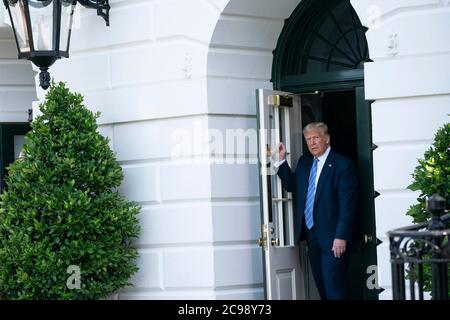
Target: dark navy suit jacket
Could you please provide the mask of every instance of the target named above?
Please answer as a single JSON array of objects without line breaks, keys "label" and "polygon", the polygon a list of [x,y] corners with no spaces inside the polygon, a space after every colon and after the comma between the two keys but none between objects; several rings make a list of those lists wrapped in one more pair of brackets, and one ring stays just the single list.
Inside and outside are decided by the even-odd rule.
[{"label": "dark navy suit jacket", "polygon": [[[313,213],[315,232],[320,245],[323,249],[332,248],[334,239],[352,240],[355,218],[358,205],[358,182],[356,169],[353,161],[331,150],[322,169],[317,186],[315,196]],[[309,153],[300,157],[295,171],[293,174],[286,160],[279,168],[278,175],[281,178],[284,189],[289,192],[296,192],[297,196],[296,214],[294,218],[294,227],[296,244],[301,239],[305,239],[304,212],[308,185],[308,181],[313,159],[312,155]]]}]

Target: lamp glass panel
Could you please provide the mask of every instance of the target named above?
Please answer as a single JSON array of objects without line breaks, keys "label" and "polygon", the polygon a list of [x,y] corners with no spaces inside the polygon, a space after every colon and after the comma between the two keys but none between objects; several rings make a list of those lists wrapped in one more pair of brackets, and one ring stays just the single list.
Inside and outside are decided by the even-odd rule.
[{"label": "lamp glass panel", "polygon": [[69,44],[71,32],[73,21],[73,17],[75,5],[73,0],[62,0],[61,15],[61,21],[60,44],[59,50],[69,52]]},{"label": "lamp glass panel", "polygon": [[8,0],[11,18],[18,44],[19,50],[21,53],[30,52],[30,41],[29,41],[27,25],[25,15],[25,11],[24,0]]},{"label": "lamp glass panel", "polygon": [[33,0],[28,0],[30,14],[30,18],[32,27],[33,42],[35,51],[41,51],[54,50],[54,38],[53,33],[57,31],[53,29],[54,23],[54,14],[53,2],[58,0],[49,0],[45,1]]}]

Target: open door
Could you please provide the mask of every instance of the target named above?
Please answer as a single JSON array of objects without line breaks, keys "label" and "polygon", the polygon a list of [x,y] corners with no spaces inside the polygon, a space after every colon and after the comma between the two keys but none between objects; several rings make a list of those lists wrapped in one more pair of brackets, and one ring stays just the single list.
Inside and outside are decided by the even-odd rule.
[{"label": "open door", "polygon": [[356,292],[352,297],[367,300],[377,300],[380,293],[384,290],[378,286],[377,246],[382,242],[376,236],[375,209],[374,199],[379,195],[374,189],[373,170],[373,151],[376,147],[372,142],[371,102],[365,99],[365,94],[364,87],[355,87],[356,106],[357,138],[358,153],[357,154],[358,172],[360,179],[360,218],[359,222],[360,240],[359,252],[354,254],[353,265],[353,272],[359,266],[358,272],[360,280],[359,284],[360,292]]},{"label": "open door", "polygon": [[300,108],[292,108],[300,102],[297,97],[285,92],[258,89],[257,93],[258,119],[258,144],[260,179],[261,225],[261,237],[258,242],[263,251],[266,298],[270,300],[275,299],[288,300],[305,299],[305,282],[304,275],[299,258],[299,249],[294,242],[294,228],[293,219],[294,209],[292,195],[283,190],[280,179],[279,180],[272,162],[277,161],[275,151],[278,144],[281,140],[291,152],[287,157],[288,162],[297,161],[298,157],[292,154],[301,151],[301,139],[292,139],[293,135],[301,133]]},{"label": "open door", "polygon": [[376,238],[375,226],[374,199],[377,195],[373,187],[372,156],[373,147],[371,133],[371,103],[365,100],[363,86],[344,90],[332,90],[293,94],[277,91],[257,90],[258,109],[260,176],[261,222],[262,226],[260,244],[263,250],[266,292],[268,299],[320,299],[310,269],[305,242],[296,247],[292,240],[293,232],[292,218],[295,213],[295,195],[284,191],[273,167],[273,162],[277,160],[266,156],[269,150],[271,155],[280,141],[284,142],[288,151],[287,160],[293,169],[303,152],[308,152],[306,145],[303,145],[302,128],[309,122],[322,121],[328,124],[334,150],[354,160],[358,168],[360,184],[360,205],[358,217],[355,227],[355,236],[349,271],[349,299],[377,299],[382,289],[378,287],[376,247],[381,242]]}]

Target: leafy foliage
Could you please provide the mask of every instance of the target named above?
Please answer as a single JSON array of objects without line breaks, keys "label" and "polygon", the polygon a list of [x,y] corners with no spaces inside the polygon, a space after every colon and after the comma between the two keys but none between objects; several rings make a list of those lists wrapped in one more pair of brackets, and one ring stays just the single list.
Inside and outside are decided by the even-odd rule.
[{"label": "leafy foliage", "polygon": [[429,216],[426,210],[426,197],[431,195],[437,193],[446,198],[448,208],[450,203],[450,197],[447,196],[450,194],[450,123],[447,123],[437,131],[433,145],[424,153],[424,159],[419,159],[419,164],[415,169],[414,173],[412,174],[414,181],[408,188],[414,191],[421,191],[421,195],[417,198],[418,203],[410,207],[407,214],[413,217],[415,223],[426,221]]},{"label": "leafy foliage", "polygon": [[[94,114],[83,105],[83,97],[68,90],[63,83],[53,84],[49,89],[45,102],[40,106],[42,113],[31,124],[32,129],[27,135],[23,151],[24,157],[10,165],[6,181],[7,189],[1,194],[0,212],[0,297],[4,299],[96,299],[103,298],[129,284],[129,279],[138,269],[135,263],[138,254],[131,241],[140,234],[137,216],[140,207],[121,196],[116,190],[123,179],[123,172],[108,144],[108,140],[98,133],[96,121],[100,113]],[[81,273],[80,289],[69,289],[68,280],[71,275],[68,271],[69,266],[79,266]]]},{"label": "leafy foliage", "polygon": [[[426,197],[430,196],[437,193],[446,198],[448,209],[450,202],[450,123],[446,123],[443,127],[439,128],[435,136],[434,143],[424,154],[424,159],[419,159],[419,164],[415,169],[413,174],[414,182],[408,188],[411,190],[421,192],[417,200],[418,203],[411,206],[406,214],[413,217],[414,224],[429,220],[429,215],[426,210]],[[429,264],[424,264],[424,283],[426,292],[431,290],[431,268]],[[425,261],[431,257],[423,257]]]}]

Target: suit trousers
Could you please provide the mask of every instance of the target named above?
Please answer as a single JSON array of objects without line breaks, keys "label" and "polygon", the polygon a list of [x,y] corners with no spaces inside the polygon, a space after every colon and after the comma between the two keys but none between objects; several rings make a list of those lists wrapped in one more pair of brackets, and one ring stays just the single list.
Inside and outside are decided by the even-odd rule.
[{"label": "suit trousers", "polygon": [[306,231],[307,241],[308,255],[314,279],[322,300],[343,300],[347,298],[348,268],[350,256],[350,251],[348,245],[344,254],[339,258],[335,257],[331,247],[329,248],[322,248],[319,243],[316,236],[315,227]]}]

